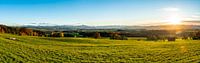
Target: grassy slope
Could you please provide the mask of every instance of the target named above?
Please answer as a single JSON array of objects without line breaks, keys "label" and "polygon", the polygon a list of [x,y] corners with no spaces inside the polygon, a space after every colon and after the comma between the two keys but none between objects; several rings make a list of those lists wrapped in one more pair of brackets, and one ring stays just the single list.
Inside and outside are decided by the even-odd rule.
[{"label": "grassy slope", "polygon": [[[52,38],[38,37],[18,36],[6,34],[0,34],[0,62],[52,62],[200,62],[200,41],[194,41],[190,40],[186,41],[182,40],[179,40],[175,42],[158,42],[146,41],[126,40],[122,41],[118,40],[101,39],[83,38]],[[15,37],[19,40],[13,40],[5,39],[11,37]]]}]

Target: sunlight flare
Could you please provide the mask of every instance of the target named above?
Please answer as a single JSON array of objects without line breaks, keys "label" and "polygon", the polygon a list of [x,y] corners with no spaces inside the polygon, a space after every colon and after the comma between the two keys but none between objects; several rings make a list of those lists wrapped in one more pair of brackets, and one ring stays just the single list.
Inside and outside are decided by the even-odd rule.
[{"label": "sunlight flare", "polygon": [[164,21],[169,23],[170,24],[181,24],[181,23],[183,19],[182,20],[183,14],[181,12],[180,8],[168,7],[170,8],[164,8],[162,9],[167,12],[163,12],[165,13],[164,17],[165,15],[164,20]]},{"label": "sunlight flare", "polygon": [[172,17],[170,17],[166,20],[171,24],[181,24],[182,19],[179,17],[174,17],[176,16]]}]

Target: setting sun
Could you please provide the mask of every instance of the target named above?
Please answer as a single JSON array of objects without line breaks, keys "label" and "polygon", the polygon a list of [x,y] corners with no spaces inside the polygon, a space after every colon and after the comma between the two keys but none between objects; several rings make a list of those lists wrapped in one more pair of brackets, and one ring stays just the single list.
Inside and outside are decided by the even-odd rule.
[{"label": "setting sun", "polygon": [[164,14],[165,12],[164,17],[164,21],[168,23],[169,24],[181,24],[182,19],[183,21],[182,16],[183,16],[182,12],[180,8],[170,7],[168,8],[163,8]]},{"label": "setting sun", "polygon": [[177,17],[170,17],[167,21],[171,24],[181,24],[181,20],[182,22],[181,18]]},{"label": "setting sun", "polygon": [[181,23],[183,19],[179,16],[181,15],[172,14],[170,15],[166,17],[165,16],[164,22],[167,22],[169,24],[181,24]]}]

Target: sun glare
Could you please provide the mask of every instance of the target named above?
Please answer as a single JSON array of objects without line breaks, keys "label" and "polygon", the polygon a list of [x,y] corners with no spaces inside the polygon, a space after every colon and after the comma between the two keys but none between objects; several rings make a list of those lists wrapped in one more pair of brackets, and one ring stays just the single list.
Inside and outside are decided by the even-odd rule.
[{"label": "sun glare", "polygon": [[171,24],[181,24],[181,20],[182,22],[181,18],[177,17],[170,17],[172,18],[168,18],[167,21]]},{"label": "sun glare", "polygon": [[169,7],[170,8],[166,8],[162,9],[165,11],[165,15],[164,19],[165,17],[165,22],[168,22],[170,24],[181,24],[182,18],[181,19],[182,16],[181,9],[177,8]]}]

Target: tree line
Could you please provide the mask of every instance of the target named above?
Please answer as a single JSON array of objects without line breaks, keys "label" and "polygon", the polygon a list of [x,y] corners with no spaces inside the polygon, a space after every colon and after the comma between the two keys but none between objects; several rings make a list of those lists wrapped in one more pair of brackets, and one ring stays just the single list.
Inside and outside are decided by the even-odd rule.
[{"label": "tree line", "polygon": [[182,30],[181,32],[177,33],[177,30],[121,30],[109,31],[111,30],[107,31],[105,30],[100,32],[98,31],[89,32],[85,31],[76,30],[70,31],[44,31],[32,29],[21,27],[11,27],[3,25],[0,25],[0,33],[7,33],[14,34],[22,36],[36,36],[53,37],[92,37],[98,39],[102,37],[110,37],[110,39],[117,40],[128,40],[127,36],[128,37],[146,37],[148,41],[149,40],[153,40],[154,41],[161,40],[165,41],[166,40],[171,41],[175,41],[176,38],[181,38],[186,40],[187,39],[200,40],[200,30]]}]

